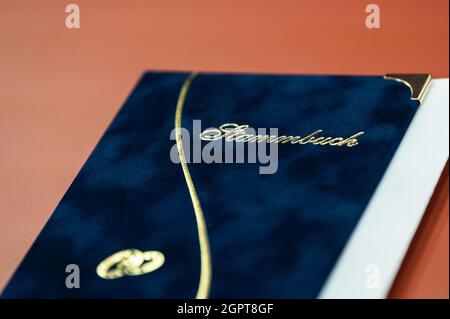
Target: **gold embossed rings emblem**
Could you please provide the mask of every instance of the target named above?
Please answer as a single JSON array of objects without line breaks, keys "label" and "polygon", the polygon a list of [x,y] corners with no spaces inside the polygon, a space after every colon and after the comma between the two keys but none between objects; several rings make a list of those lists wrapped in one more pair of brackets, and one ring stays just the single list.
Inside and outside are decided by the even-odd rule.
[{"label": "gold embossed rings emblem", "polygon": [[98,276],[104,279],[114,279],[126,276],[135,276],[149,273],[158,269],[164,264],[165,258],[161,252],[157,251],[141,251],[137,249],[126,249],[118,252],[104,259],[97,267],[96,271]]}]

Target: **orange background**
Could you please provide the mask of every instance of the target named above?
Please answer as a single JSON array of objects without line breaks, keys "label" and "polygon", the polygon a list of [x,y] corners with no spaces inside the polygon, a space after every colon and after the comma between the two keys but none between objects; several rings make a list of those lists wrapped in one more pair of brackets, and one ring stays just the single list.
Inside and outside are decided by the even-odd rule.
[{"label": "orange background", "polygon": [[[4,286],[112,118],[144,70],[156,69],[175,70],[273,72],[280,73],[381,74],[388,72],[430,72],[436,77],[448,77],[448,1],[373,1],[381,7],[381,29],[366,29],[365,24],[365,6],[372,1],[196,1],[115,1],[73,0],[81,9],[81,28],[69,30],[65,26],[65,7],[70,1],[25,1],[1,0],[0,8],[0,289]],[[448,169],[428,210],[391,293],[391,297],[448,297],[448,233]]]}]

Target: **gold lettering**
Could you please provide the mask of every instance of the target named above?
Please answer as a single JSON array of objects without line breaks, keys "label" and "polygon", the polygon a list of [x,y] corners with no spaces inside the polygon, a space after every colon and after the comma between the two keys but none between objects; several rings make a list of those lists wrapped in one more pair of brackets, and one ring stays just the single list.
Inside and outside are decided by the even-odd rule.
[{"label": "gold lettering", "polygon": [[318,143],[321,145],[326,145],[333,139],[330,137],[325,138],[322,142]]},{"label": "gold lettering", "polygon": [[257,135],[257,143],[260,143],[265,141],[267,142],[270,137],[269,135]]},{"label": "gold lettering", "polygon": [[355,134],[344,140],[338,144],[338,146],[342,146],[346,144],[347,144],[348,147],[352,147],[357,145],[358,143],[357,137],[358,137],[364,134],[364,132],[359,132]]},{"label": "gold lettering", "polygon": [[342,140],[343,142],[343,138],[339,137],[337,138],[333,138],[329,143],[330,146],[339,146],[339,144]]},{"label": "gold lettering", "polygon": [[301,139],[300,139],[298,143],[302,144],[306,144],[311,142],[315,139],[314,136],[322,132],[324,130],[318,130],[308,135]]},{"label": "gold lettering", "polygon": [[312,144],[317,145],[321,143],[324,138],[325,137],[318,137],[320,138],[316,138]]},{"label": "gold lettering", "polygon": [[293,144],[293,141],[295,141],[295,139],[299,139],[301,137],[297,136],[288,136],[282,135],[284,136],[272,136],[272,139],[268,142],[271,143],[280,143],[284,144],[289,143]]},{"label": "gold lettering", "polygon": [[250,126],[248,125],[240,125],[232,123],[227,123],[220,126],[220,130],[224,133],[223,136],[224,137],[226,141],[234,141],[237,135],[246,133],[245,132],[245,128],[246,129]]},{"label": "gold lettering", "polygon": [[212,128],[204,130],[199,136],[201,140],[210,141],[218,140],[223,138],[226,141],[230,142],[234,141],[237,142],[260,143],[264,142],[268,143],[293,144],[309,144],[317,145],[342,146],[353,147],[359,144],[358,138],[365,133],[361,131],[347,138],[339,137],[330,137],[316,136],[324,131],[320,129],[304,137],[290,135],[288,136],[284,135],[280,136],[274,135],[258,135],[250,134],[245,130],[249,128],[249,125],[241,125],[233,123],[225,123],[218,128]]},{"label": "gold lettering", "polygon": [[271,135],[267,141],[269,143],[278,143],[278,141],[279,137],[275,135]]},{"label": "gold lettering", "polygon": [[245,134],[237,136],[234,140],[237,142],[246,142],[250,139],[248,138],[251,138],[251,135],[247,134]]},{"label": "gold lettering", "polygon": [[204,131],[199,135],[199,136],[201,140],[211,141],[220,139],[222,136],[222,134],[220,130],[218,129],[208,129]]}]

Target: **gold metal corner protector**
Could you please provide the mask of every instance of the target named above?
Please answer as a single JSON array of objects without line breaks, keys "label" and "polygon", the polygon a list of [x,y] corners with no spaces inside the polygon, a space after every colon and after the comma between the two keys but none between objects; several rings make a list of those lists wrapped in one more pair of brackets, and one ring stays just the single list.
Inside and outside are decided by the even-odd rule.
[{"label": "gold metal corner protector", "polygon": [[383,79],[394,80],[400,82],[404,84],[410,88],[411,92],[411,100],[416,100],[422,103],[430,84],[432,78],[431,74],[386,74]]}]

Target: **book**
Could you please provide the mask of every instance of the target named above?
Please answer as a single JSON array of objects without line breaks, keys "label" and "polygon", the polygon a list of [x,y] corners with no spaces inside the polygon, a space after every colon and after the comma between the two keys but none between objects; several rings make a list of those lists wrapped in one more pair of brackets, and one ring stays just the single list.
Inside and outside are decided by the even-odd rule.
[{"label": "book", "polygon": [[[413,219],[418,222],[431,192],[448,155],[448,148],[440,149],[423,133],[426,142],[408,142],[418,114],[430,98],[439,109],[431,116],[439,122],[448,93],[440,82],[438,93],[427,92],[432,77],[427,75],[351,76],[279,75],[149,72],[144,74],[78,174],[3,292],[2,298],[324,298],[361,296],[381,297],[386,293],[414,231],[414,223],[402,225],[402,210],[408,207],[408,198],[403,195],[409,186],[422,194]],[[431,158],[424,170],[427,180],[411,178],[399,186],[398,171],[405,167],[424,164],[420,160],[402,159],[409,144],[415,158],[431,146]],[[389,252],[390,241],[401,243],[390,256],[390,262],[381,257],[370,261],[364,246],[378,256],[380,250]],[[434,136],[449,141],[442,127],[449,123],[441,120],[434,128]],[[389,197],[378,194],[389,189]]]}]

